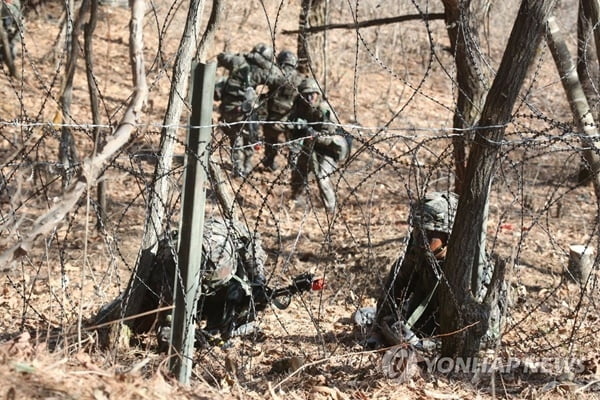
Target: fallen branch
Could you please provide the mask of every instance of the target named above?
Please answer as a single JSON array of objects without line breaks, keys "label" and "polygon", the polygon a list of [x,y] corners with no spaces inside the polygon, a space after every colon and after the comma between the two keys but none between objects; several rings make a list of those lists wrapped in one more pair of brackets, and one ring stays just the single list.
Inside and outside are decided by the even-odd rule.
[{"label": "fallen branch", "polygon": [[446,18],[444,13],[434,13],[432,14],[415,14],[384,18],[358,22],[346,23],[330,24],[319,26],[310,27],[300,30],[283,30],[282,33],[288,35],[297,34],[301,32],[309,33],[313,33],[336,29],[356,29],[402,22],[414,20],[437,20]]},{"label": "fallen branch", "polygon": [[33,225],[30,232],[24,234],[18,242],[0,254],[0,268],[4,271],[11,269],[13,261],[29,253],[34,241],[40,236],[49,232],[59,224],[74,207],[88,187],[95,184],[104,165],[109,159],[129,141],[131,134],[141,117],[142,109],[148,94],[143,57],[143,43],[142,36],[144,9],[143,0],[134,0],[132,7],[132,15],[130,27],[130,54],[133,72],[134,92],[131,100],[119,125],[106,144],[103,150],[94,157],[83,161],[81,172],[78,178],[65,192],[61,200],[44,215],[40,216]]}]

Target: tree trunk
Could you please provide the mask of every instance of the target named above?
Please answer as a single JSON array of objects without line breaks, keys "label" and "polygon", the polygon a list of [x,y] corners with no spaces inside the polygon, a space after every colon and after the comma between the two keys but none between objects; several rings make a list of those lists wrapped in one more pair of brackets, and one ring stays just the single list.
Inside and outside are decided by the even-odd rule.
[{"label": "tree trunk", "polygon": [[206,29],[200,41],[196,54],[194,58],[203,63],[207,61],[206,58],[207,51],[212,48],[216,32],[220,26],[223,13],[223,7],[224,5],[222,0],[213,0],[212,5],[211,12]]},{"label": "tree trunk", "polygon": [[[79,52],[78,37],[81,31],[84,16],[89,9],[90,5],[90,0],[83,0],[77,14],[76,18],[69,19],[73,12],[73,1],[69,0],[66,4],[67,24],[66,46],[67,58],[65,74],[61,90],[60,101],[61,110],[64,124],[61,129],[61,137],[59,147],[59,161],[63,167],[63,188],[67,187],[75,172],[73,168],[79,162],[79,158],[74,138],[69,124],[73,122],[71,116],[71,110],[73,83]],[[69,21],[74,21],[70,27]]]},{"label": "tree trunk", "polygon": [[82,163],[80,178],[69,187],[62,197],[48,212],[37,219],[29,232],[23,232],[19,241],[0,254],[0,263],[5,271],[12,269],[14,260],[28,254],[36,239],[40,236],[46,234],[56,227],[75,206],[87,188],[97,182],[97,178],[105,166],[124,145],[128,143],[135,126],[140,122],[142,114],[142,108],[147,98],[148,91],[146,80],[143,53],[143,34],[144,0],[133,0],[131,9],[132,14],[130,28],[130,59],[132,66],[134,88],[131,100],[119,125],[112,136],[108,140],[103,150],[90,159],[86,159]]},{"label": "tree trunk", "polygon": [[[12,77],[17,77],[16,69],[13,56],[11,50],[10,40],[6,31],[3,23],[0,23],[0,44],[2,47],[2,59],[8,68],[9,72]],[[0,5],[0,7],[6,7],[6,5]]]},{"label": "tree trunk", "polygon": [[[577,33],[577,72],[589,105],[598,106],[598,94],[595,89],[599,77],[598,62],[594,45],[594,32],[600,32],[600,27],[593,31],[593,11],[588,3],[595,3],[596,0],[592,1],[587,1],[581,0],[579,6]],[[593,112],[594,119],[598,118],[597,112]],[[599,19],[596,16],[595,20]]]},{"label": "tree trunk", "polygon": [[[99,103],[99,93],[94,74],[93,43],[93,34],[95,30],[97,21],[99,0],[91,0],[90,16],[88,21],[84,26],[84,53],[87,79],[92,115],[93,126],[92,130],[94,141],[94,153],[101,151],[104,144],[101,132],[99,126],[100,122]],[[96,228],[101,229],[105,222],[106,216],[106,181],[100,181],[97,185],[97,199],[98,207]]]},{"label": "tree trunk", "polygon": [[445,19],[452,52],[455,59],[458,89],[457,103],[453,120],[453,124],[457,135],[453,137],[454,156],[456,173],[455,184],[455,192],[460,195],[463,189],[466,177],[466,150],[465,131],[475,126],[485,100],[485,96],[489,78],[483,65],[482,52],[475,50],[480,48],[479,31],[478,27],[482,26],[488,10],[489,4],[488,0],[443,0],[445,11]]},{"label": "tree trunk", "polygon": [[585,148],[584,157],[588,167],[591,171],[597,202],[600,201],[600,162],[600,158],[598,154],[600,151],[593,138],[598,136],[598,131],[582,85],[580,81],[567,46],[556,22],[554,17],[549,17],[547,25],[547,41],[555,62],[572,111],[577,129],[585,134],[581,139]]},{"label": "tree trunk", "polygon": [[596,57],[600,58],[600,5],[597,0],[581,0],[581,7],[584,13],[584,17],[590,20],[590,23],[593,28],[593,33],[596,53]]},{"label": "tree trunk", "polygon": [[[165,214],[166,201],[169,190],[169,175],[172,165],[174,147],[177,142],[177,129],[180,119],[184,102],[183,93],[187,93],[192,63],[192,56],[197,47],[199,27],[205,0],[191,0],[187,17],[186,23],[173,68],[172,83],[168,104],[161,133],[160,151],[154,175],[155,179],[153,190],[150,194],[148,214],[144,229],[142,245],[135,267],[126,290],[116,299],[98,313],[94,320],[97,324],[142,313],[149,310],[145,300],[148,296],[148,288],[147,283],[150,279],[158,247],[158,241],[164,230],[162,221]],[[133,327],[135,331],[144,331],[150,328],[145,317],[140,326],[140,321],[130,320],[127,324]]]},{"label": "tree trunk", "polygon": [[486,224],[485,216],[493,177],[495,173],[501,142],[504,138],[505,130],[504,126],[510,121],[512,109],[543,35],[546,21],[555,0],[523,0],[502,60],[483,109],[467,164],[466,186],[460,197],[455,221],[462,221],[466,223],[455,223],[449,240],[447,260],[445,266],[446,284],[442,286],[440,304],[447,305],[441,309],[441,330],[444,335],[442,339],[442,356],[474,357],[478,353],[482,337],[488,329],[490,309],[489,304],[477,302],[472,292],[471,279],[474,267],[478,269],[481,255],[485,252],[480,239]]},{"label": "tree trunk", "polygon": [[302,0],[301,10],[299,18],[299,24],[298,47],[297,51],[298,57],[298,71],[303,74],[318,76],[322,64],[320,60],[316,55],[316,50],[322,48],[324,41],[322,33],[316,34],[307,33],[306,29],[311,26],[320,26],[325,24],[326,10],[326,0]]}]

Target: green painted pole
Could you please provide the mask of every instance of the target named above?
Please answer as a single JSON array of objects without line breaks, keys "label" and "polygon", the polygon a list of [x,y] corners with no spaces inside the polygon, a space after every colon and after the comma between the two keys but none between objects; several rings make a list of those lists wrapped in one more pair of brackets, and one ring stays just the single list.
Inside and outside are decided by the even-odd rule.
[{"label": "green painted pole", "polygon": [[216,63],[212,62],[207,64],[195,63],[192,68],[191,97],[192,108],[188,133],[184,168],[184,181],[178,255],[178,272],[174,278],[174,288],[175,306],[173,311],[171,347],[174,352],[171,363],[171,369],[181,384],[189,384],[192,370],[195,336],[196,308],[201,289],[200,280],[203,274],[201,261],[205,211],[205,184],[208,172],[208,156],[207,147],[211,139],[213,96],[215,81]]}]

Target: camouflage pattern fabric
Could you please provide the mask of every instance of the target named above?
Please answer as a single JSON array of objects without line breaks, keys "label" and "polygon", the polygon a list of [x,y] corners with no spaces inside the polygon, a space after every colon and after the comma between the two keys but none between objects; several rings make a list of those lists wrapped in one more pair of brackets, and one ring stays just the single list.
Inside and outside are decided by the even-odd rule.
[{"label": "camouflage pattern fabric", "polygon": [[327,149],[335,140],[332,136],[337,135],[335,123],[337,121],[329,105],[325,102],[321,102],[317,107],[313,107],[305,101],[302,96],[298,96],[290,113],[290,121],[296,124],[291,134],[293,142],[290,148],[290,165],[292,169],[291,183],[292,189],[292,198],[297,198],[307,185],[310,172],[315,174],[322,200],[326,208],[331,212],[335,211],[336,203],[335,188],[331,179],[332,174],[337,168],[339,159]]},{"label": "camouflage pattern fabric", "polygon": [[427,231],[435,231],[449,233],[451,232],[458,203],[458,196],[452,192],[433,192],[425,194],[422,200],[415,206],[411,208],[411,225]]},{"label": "camouflage pattern fabric", "polygon": [[[252,303],[252,297],[258,294],[265,284],[264,267],[266,257],[259,235],[249,231],[244,224],[219,217],[205,220],[202,248],[201,295],[198,301],[197,314],[198,321],[205,320],[208,329],[221,331],[222,336],[227,336],[244,321],[252,319],[247,306]],[[176,267],[176,238],[166,237],[160,241],[152,276],[148,285],[150,292],[157,296],[160,304],[171,304],[173,300],[172,284],[175,274],[179,272]],[[163,313],[159,318],[157,335],[160,346],[164,347],[170,331],[169,313]],[[158,307],[155,303],[152,308]]]},{"label": "camouflage pattern fabric", "polygon": [[278,143],[279,137],[282,133],[286,141],[290,139],[290,126],[286,123],[295,100],[298,95],[298,87],[300,83],[304,78],[293,66],[287,64],[282,67],[283,77],[282,81],[269,87],[269,93],[267,103],[267,121],[272,122],[264,125],[263,128],[264,139],[266,144],[265,149],[265,156],[262,163],[268,168],[275,169],[274,162],[277,152],[275,145]]},{"label": "camouflage pattern fabric", "polygon": [[245,176],[251,171],[252,167],[251,159],[254,152],[253,145],[258,139],[258,117],[259,97],[254,89],[259,85],[271,85],[281,81],[282,77],[281,73],[274,63],[258,53],[239,54],[221,53],[217,56],[218,66],[223,67],[229,70],[229,75],[225,82],[219,87],[220,103],[219,109],[221,121],[228,123],[237,123],[232,125],[225,125],[223,131],[228,136],[232,149],[232,161],[234,170],[238,175]]},{"label": "camouflage pattern fabric", "polygon": [[[421,337],[429,337],[435,334],[439,326],[439,304],[437,293],[437,287],[443,275],[444,259],[436,259],[429,246],[428,239],[435,232],[449,235],[453,225],[458,201],[458,197],[452,192],[434,192],[428,194],[411,207],[411,225],[415,228],[412,233],[404,256],[395,262],[386,278],[384,292],[378,300],[375,330],[382,334],[384,341],[389,345],[398,344],[384,334],[385,328],[393,326],[399,321],[404,325],[411,319],[412,323],[408,328]],[[500,338],[502,326],[502,316],[505,306],[505,284],[500,295],[501,301],[491,311],[488,330],[483,337],[482,344],[485,347],[493,346]],[[491,281],[494,266],[486,259],[479,281],[479,291],[475,295],[475,299],[480,302],[484,299]],[[417,311],[421,313],[419,317],[414,319]]]},{"label": "camouflage pattern fabric", "polygon": [[238,268],[243,269],[246,276],[251,281],[260,276],[264,276],[264,264],[266,260],[266,254],[263,249],[260,238],[250,233],[246,226],[240,223],[220,218],[212,218],[205,221],[203,240],[203,257],[210,261],[209,267],[203,280],[203,284],[208,291],[226,285],[238,272]]}]

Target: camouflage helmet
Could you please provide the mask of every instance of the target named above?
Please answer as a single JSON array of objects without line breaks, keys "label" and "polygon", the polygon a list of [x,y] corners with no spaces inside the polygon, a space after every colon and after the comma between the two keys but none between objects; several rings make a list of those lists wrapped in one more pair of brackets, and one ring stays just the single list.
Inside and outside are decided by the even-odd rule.
[{"label": "camouflage helmet", "polygon": [[426,231],[433,231],[450,233],[454,222],[458,200],[458,196],[452,192],[433,192],[427,194],[415,204],[411,208],[411,224]]},{"label": "camouflage helmet", "polygon": [[265,59],[272,60],[274,55],[273,48],[263,43],[259,43],[252,49],[252,53],[256,53],[262,55]]},{"label": "camouflage helmet", "polygon": [[298,88],[299,92],[303,94],[316,93],[322,94],[318,84],[315,79],[311,78],[305,78],[300,84]]},{"label": "camouflage helmet", "polygon": [[278,66],[289,65],[295,68],[297,65],[297,56],[292,52],[288,50],[283,50],[278,54],[277,58],[277,62]]}]

